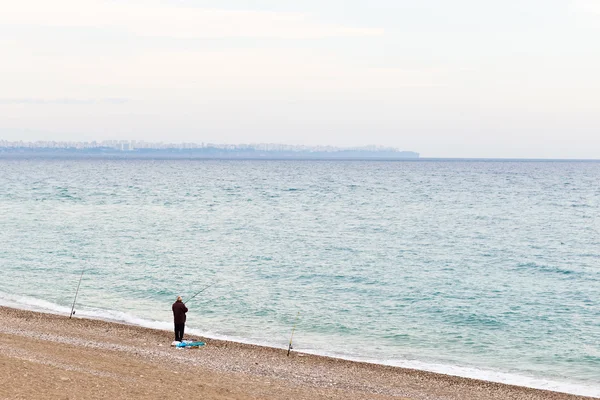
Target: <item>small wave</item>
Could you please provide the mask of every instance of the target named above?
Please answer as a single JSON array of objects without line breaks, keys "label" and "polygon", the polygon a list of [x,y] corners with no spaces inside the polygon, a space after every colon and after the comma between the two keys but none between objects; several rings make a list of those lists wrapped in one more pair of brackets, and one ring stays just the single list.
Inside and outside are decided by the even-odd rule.
[{"label": "small wave", "polygon": [[260,261],[272,261],[273,259],[273,257],[269,256],[252,256],[251,259],[251,261],[255,262]]},{"label": "small wave", "polygon": [[446,317],[452,324],[459,326],[471,326],[482,327],[488,329],[500,329],[506,325],[504,322],[500,321],[492,316],[470,313],[468,314],[450,315]]},{"label": "small wave", "polygon": [[579,275],[579,272],[567,269],[549,265],[538,264],[533,262],[528,263],[524,263],[518,264],[517,268],[518,270],[527,271],[529,270],[543,272],[547,273],[551,273],[568,276],[571,275]]},{"label": "small wave", "polygon": [[70,308],[65,306],[61,306],[57,304],[44,300],[24,296],[20,296],[2,293],[0,291],[0,305],[8,307],[23,309],[34,311],[49,311],[53,313],[66,314],[70,313]]},{"label": "small wave", "polygon": [[410,335],[406,334],[399,333],[395,334],[388,334],[383,336],[383,338],[388,339],[403,341],[408,340],[410,337]]},{"label": "small wave", "polygon": [[428,362],[424,362],[416,360],[398,359],[377,359],[362,357],[356,357],[351,355],[334,352],[311,349],[309,350],[299,350],[304,353],[325,356],[352,361],[391,366],[416,370],[432,372],[446,375],[476,379],[492,382],[531,388],[585,396],[596,397],[600,396],[600,387],[593,384],[583,383],[566,382],[510,373],[476,368]]},{"label": "small wave", "polygon": [[[110,310],[78,307],[76,314],[79,317],[84,317],[101,320],[119,322],[154,329],[163,329],[168,330],[172,328],[170,323],[162,321],[152,321],[141,318],[122,312]],[[23,296],[12,295],[0,292],[0,306],[4,306],[8,307],[33,311],[48,312],[55,314],[64,314],[69,315],[71,311],[71,307],[61,305],[44,300]]]},{"label": "small wave", "polygon": [[588,204],[576,203],[572,204],[571,203],[571,207],[576,208],[592,208],[592,206]]},{"label": "small wave", "polygon": [[64,199],[76,201],[80,201],[83,200],[79,197],[70,193],[69,189],[65,187],[55,187],[56,193],[56,197],[60,199]]},{"label": "small wave", "polygon": [[442,374],[488,381],[537,389],[568,393],[579,395],[596,397],[600,396],[600,387],[584,384],[557,381],[534,377],[481,369],[449,365],[430,363],[426,363],[414,360],[389,360],[383,364],[407,368],[428,371]]}]

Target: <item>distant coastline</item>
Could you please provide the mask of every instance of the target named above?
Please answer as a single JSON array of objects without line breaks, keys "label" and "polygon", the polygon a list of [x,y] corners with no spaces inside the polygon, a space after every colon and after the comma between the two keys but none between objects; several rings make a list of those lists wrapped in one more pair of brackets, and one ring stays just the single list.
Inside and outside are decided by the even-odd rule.
[{"label": "distant coastline", "polygon": [[419,159],[419,153],[408,151],[401,151],[393,149],[342,149],[314,150],[277,150],[250,148],[225,148],[204,146],[199,148],[138,148],[123,150],[107,147],[83,148],[52,148],[30,147],[0,147],[0,158],[103,158],[126,159],[229,159],[252,160],[262,159],[267,160],[388,160]]}]

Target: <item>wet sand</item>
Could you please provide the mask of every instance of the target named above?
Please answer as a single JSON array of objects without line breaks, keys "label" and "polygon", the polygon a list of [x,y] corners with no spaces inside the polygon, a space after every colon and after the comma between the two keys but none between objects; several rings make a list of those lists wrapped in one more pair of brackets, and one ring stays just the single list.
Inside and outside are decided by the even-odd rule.
[{"label": "wet sand", "polygon": [[515,399],[548,400],[587,399],[583,397],[400,368],[294,353],[288,358],[285,350],[193,337],[206,341],[208,346],[198,349],[177,349],[170,347],[173,333],[102,321],[75,318],[0,307],[0,399],[299,399],[405,399],[416,400],[493,399],[504,400]]}]

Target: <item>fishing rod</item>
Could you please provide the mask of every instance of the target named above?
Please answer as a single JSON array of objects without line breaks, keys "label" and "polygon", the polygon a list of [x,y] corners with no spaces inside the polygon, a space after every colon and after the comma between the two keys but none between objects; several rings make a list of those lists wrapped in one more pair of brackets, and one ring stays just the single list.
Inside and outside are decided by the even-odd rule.
[{"label": "fishing rod", "polygon": [[218,282],[213,282],[212,284],[208,285],[201,290],[195,294],[190,298],[183,303],[184,304],[185,304],[190,301],[203,292],[209,288],[215,285]]},{"label": "fishing rod", "polygon": [[72,319],[72,317],[75,313],[75,310],[74,310],[78,294],[83,276],[83,275],[85,271],[85,266],[82,270],[81,274],[77,288],[71,311],[69,319]]},{"label": "fishing rod", "polygon": [[300,315],[300,311],[299,310],[296,316],[292,331],[289,343],[287,355],[289,357],[291,351],[293,347],[292,348],[292,343],[294,334],[299,316]]}]

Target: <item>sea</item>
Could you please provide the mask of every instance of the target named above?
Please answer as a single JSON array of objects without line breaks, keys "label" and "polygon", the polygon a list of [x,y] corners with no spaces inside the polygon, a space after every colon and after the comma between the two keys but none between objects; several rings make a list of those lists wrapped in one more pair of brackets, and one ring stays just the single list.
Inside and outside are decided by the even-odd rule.
[{"label": "sea", "polygon": [[188,299],[205,287],[205,291],[190,300],[186,333],[287,349],[294,326],[293,351],[417,369],[571,393],[600,397],[600,161],[498,161],[470,160],[349,161],[58,159],[0,159],[0,305],[69,315],[81,277],[74,318],[98,318],[172,331],[171,305],[179,294]]}]

